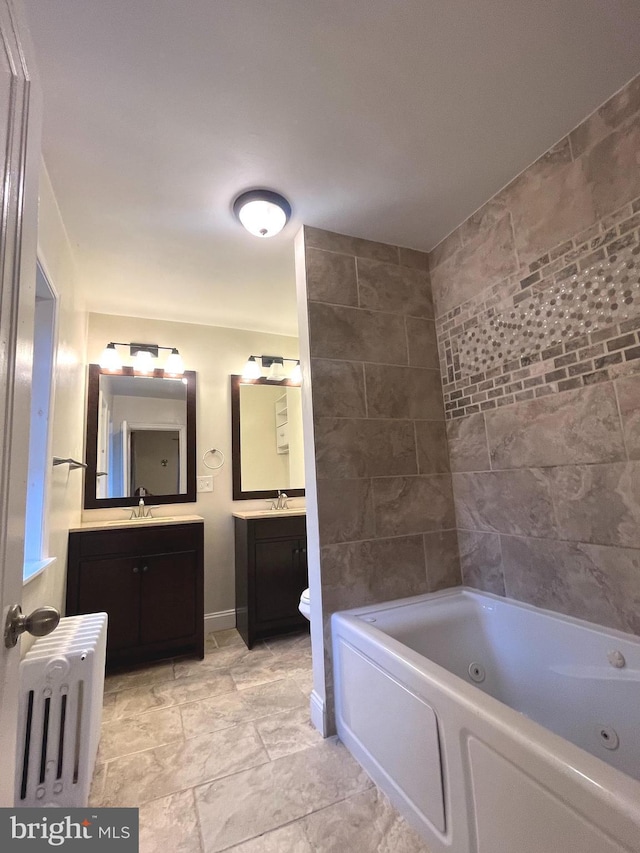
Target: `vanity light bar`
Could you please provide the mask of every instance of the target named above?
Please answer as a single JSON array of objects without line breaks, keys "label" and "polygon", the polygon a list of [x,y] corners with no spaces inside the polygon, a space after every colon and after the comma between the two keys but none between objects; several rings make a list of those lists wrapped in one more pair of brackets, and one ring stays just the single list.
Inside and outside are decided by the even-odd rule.
[{"label": "vanity light bar", "polygon": [[177,348],[162,346],[155,344],[114,342],[110,342],[105,348],[100,359],[100,367],[111,372],[117,372],[122,369],[123,363],[120,355],[116,348],[120,346],[128,347],[130,356],[134,358],[133,367],[135,372],[144,375],[154,372],[153,359],[158,357],[160,350],[169,350],[170,354],[167,359],[164,368],[164,373],[166,377],[179,378],[184,374],[184,363]]},{"label": "vanity light bar", "polygon": [[[262,368],[269,369],[269,372],[266,377],[269,381],[281,381],[288,378],[292,383],[299,384],[302,380],[302,375],[300,365],[300,361],[298,359],[267,355],[251,355],[248,359],[242,373],[242,379],[248,381],[254,380],[262,377]],[[294,362],[294,365],[288,377],[284,371],[284,361]]]}]

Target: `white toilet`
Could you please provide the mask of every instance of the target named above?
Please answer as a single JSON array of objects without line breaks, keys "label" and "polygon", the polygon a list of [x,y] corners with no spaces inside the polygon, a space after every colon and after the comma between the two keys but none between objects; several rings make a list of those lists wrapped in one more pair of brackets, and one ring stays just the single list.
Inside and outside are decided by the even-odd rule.
[{"label": "white toilet", "polygon": [[299,606],[300,612],[306,619],[310,621],[310,598],[309,587],[302,592],[300,599]]}]

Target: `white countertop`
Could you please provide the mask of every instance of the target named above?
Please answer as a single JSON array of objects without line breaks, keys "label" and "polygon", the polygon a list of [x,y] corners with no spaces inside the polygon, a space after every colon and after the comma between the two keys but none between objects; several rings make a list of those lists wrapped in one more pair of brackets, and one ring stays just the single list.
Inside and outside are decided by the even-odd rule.
[{"label": "white countertop", "polygon": [[140,519],[129,519],[127,518],[111,520],[98,520],[82,523],[78,526],[71,528],[69,532],[78,532],[114,529],[133,528],[182,524],[203,522],[205,520],[201,516],[195,515],[187,515],[185,516],[162,516]]},{"label": "white countertop", "polygon": [[282,510],[272,510],[270,509],[249,511],[235,510],[231,513],[233,517],[244,519],[264,519],[306,515],[306,507],[299,507]]}]

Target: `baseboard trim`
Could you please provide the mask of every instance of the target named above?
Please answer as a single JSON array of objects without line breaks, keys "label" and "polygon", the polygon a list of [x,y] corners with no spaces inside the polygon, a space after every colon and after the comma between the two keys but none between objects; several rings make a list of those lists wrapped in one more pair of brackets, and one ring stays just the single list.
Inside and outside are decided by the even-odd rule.
[{"label": "baseboard trim", "polygon": [[204,618],[204,627],[205,635],[211,632],[231,629],[236,627],[236,613],[235,609],[231,609],[214,613],[206,614]]},{"label": "baseboard trim", "polygon": [[325,710],[325,702],[314,689],[310,697],[310,713],[311,721],[314,726],[322,735],[324,738],[328,736],[326,715]]}]

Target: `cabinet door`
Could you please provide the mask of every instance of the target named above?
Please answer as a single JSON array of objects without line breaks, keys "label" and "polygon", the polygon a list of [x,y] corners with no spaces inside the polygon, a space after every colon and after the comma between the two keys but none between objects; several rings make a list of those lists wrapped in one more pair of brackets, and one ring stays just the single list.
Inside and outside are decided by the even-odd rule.
[{"label": "cabinet door", "polygon": [[110,652],[132,647],[138,645],[138,628],[140,597],[140,576],[138,559],[120,557],[114,558],[81,561],[79,568],[79,580],[78,613],[108,612],[108,648]]},{"label": "cabinet door", "polygon": [[258,541],[255,545],[255,595],[256,621],[262,624],[298,616],[298,606],[301,592],[305,588],[300,586],[299,555],[300,542],[296,539]]},{"label": "cabinet door", "polygon": [[196,634],[196,583],[197,561],[195,551],[156,555],[139,558],[141,573],[140,643],[147,644],[189,637]]}]

